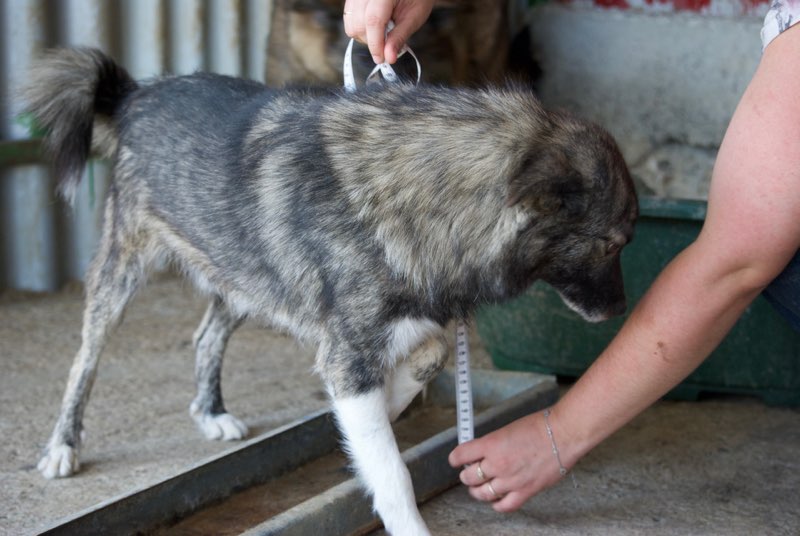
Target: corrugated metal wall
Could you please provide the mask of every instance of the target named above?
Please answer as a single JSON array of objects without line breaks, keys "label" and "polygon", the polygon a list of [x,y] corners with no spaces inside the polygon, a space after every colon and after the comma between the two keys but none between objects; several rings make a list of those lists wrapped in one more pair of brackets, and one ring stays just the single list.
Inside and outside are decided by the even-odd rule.
[{"label": "corrugated metal wall", "polygon": [[55,46],[78,45],[97,46],[109,52],[124,65],[136,79],[166,73],[181,74],[205,70],[263,80],[271,0],[0,0],[0,173],[0,287],[36,290],[54,290],[70,279],[82,279],[97,239],[102,203],[109,176],[108,166],[102,162],[92,162],[82,183],[74,211],[54,197],[54,182],[47,167],[22,156],[27,146],[18,142],[30,136],[19,116],[20,105],[14,98],[14,91],[23,81],[31,62],[42,49]]}]

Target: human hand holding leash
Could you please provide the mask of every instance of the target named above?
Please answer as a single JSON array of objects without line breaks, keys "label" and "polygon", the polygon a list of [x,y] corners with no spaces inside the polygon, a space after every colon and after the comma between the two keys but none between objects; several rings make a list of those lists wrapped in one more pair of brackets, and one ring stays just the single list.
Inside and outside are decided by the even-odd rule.
[{"label": "human hand holding leash", "polygon": [[[385,62],[392,64],[396,62],[399,54],[408,38],[421,26],[428,17],[433,7],[433,0],[346,0],[344,7],[343,17],[345,31],[348,36],[367,44],[376,65]],[[394,20],[395,26],[388,36],[384,35],[389,20]]]}]

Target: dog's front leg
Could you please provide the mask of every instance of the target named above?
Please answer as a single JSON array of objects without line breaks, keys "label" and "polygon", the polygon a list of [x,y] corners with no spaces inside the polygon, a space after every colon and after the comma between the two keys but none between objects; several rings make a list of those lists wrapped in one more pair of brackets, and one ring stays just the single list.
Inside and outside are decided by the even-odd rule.
[{"label": "dog's front leg", "polygon": [[373,508],[381,518],[388,532],[393,536],[422,536],[430,534],[417,509],[410,473],[402,460],[389,419],[384,364],[381,354],[386,349],[361,345],[362,352],[355,351],[342,337],[337,336],[338,344],[333,344],[326,337],[318,349],[317,365],[332,398],[334,412],[345,442],[345,447],[362,482],[373,499]]},{"label": "dog's front leg", "polygon": [[439,335],[430,338],[414,350],[408,358],[401,360],[388,379],[386,387],[389,417],[392,422],[396,420],[414,398],[445,366],[448,355],[448,348],[447,343],[443,335]]},{"label": "dog's front leg", "polygon": [[347,449],[362,481],[373,496],[373,506],[381,518],[388,532],[393,536],[425,536],[429,532],[417,509],[412,483],[409,472],[401,457],[389,420],[384,387],[377,387],[367,392],[334,397],[333,406],[341,430],[345,438]]}]

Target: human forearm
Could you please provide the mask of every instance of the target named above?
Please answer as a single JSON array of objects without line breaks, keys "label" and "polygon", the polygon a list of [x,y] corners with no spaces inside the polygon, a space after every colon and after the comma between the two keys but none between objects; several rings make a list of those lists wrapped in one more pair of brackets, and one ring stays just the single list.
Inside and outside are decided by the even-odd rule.
[{"label": "human forearm", "polygon": [[571,465],[587,452],[667,392],[695,369],[719,343],[747,306],[759,294],[761,283],[753,279],[746,269],[734,269],[727,273],[716,273],[702,244],[697,242],[675,258],[661,274],[637,306],[617,336],[581,379],[562,399],[553,410],[566,464]]},{"label": "human forearm", "polygon": [[[492,502],[494,510],[507,512],[517,509],[529,498],[562,478],[548,431],[549,425],[563,464],[571,468],[584,453],[614,432],[683,379],[716,347],[754,297],[777,275],[800,247],[800,167],[800,99],[796,98],[800,80],[800,29],[788,29],[770,45],[729,126],[715,165],[706,218],[701,236],[662,272],[604,353],[553,409],[548,423],[541,412],[528,415],[498,430],[454,449],[448,461],[455,467],[468,465],[459,476],[474,498]],[[503,497],[490,493],[487,482]]]},{"label": "human forearm", "polygon": [[570,461],[574,461],[676,385],[708,356],[724,337],[747,306],[782,269],[800,246],[800,192],[796,187],[800,174],[796,163],[800,160],[800,105],[795,93],[800,77],[800,68],[794,60],[800,52],[800,30],[790,30],[770,45],[729,126],[715,165],[706,220],[701,236],[663,271],[610,345],[554,410],[556,425],[563,427],[564,441],[572,440]]}]

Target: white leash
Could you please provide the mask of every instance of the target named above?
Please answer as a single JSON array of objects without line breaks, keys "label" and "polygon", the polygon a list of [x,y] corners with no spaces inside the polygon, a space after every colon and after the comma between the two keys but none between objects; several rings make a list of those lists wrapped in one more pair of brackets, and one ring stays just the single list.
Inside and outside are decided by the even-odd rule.
[{"label": "white leash", "polygon": [[[459,320],[456,329],[456,375],[455,379],[456,395],[457,429],[458,443],[460,444],[474,439],[474,416],[469,359],[469,351],[468,334],[466,324],[463,320]],[[352,54],[354,39],[351,39],[346,49],[343,66],[344,89],[349,92],[355,92],[357,88],[353,71]],[[399,79],[389,63],[383,63],[375,66],[366,80],[367,84],[373,83],[379,72],[386,81],[392,83]],[[405,46],[400,52],[400,56],[407,52],[414,58],[417,66],[417,84],[421,78],[421,65],[417,57],[409,47]],[[390,20],[386,32],[387,36],[395,24]]]}]

